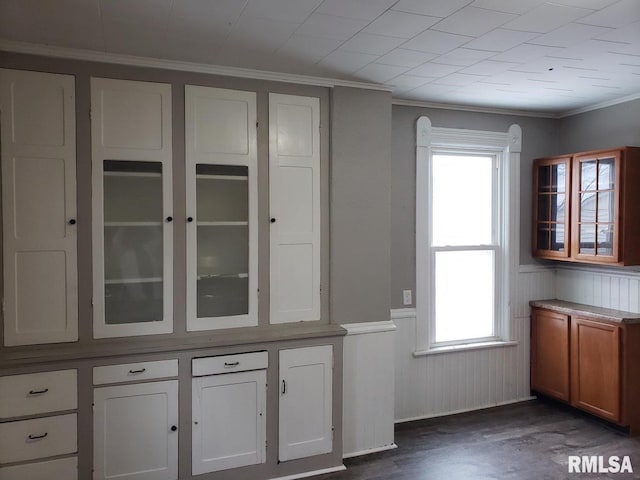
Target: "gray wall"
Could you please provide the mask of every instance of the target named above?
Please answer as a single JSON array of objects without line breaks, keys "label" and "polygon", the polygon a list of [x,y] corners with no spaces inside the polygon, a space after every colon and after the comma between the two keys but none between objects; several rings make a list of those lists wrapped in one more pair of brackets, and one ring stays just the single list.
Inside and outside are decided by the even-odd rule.
[{"label": "gray wall", "polygon": [[411,289],[414,294],[414,303],[410,306],[415,306],[415,148],[416,120],[423,115],[429,117],[434,127],[458,128],[506,132],[512,124],[517,123],[523,130],[523,144],[521,158],[521,177],[520,188],[521,218],[520,233],[521,239],[520,264],[536,263],[531,257],[531,177],[532,159],[557,154],[558,120],[519,116],[400,106],[395,105],[392,110],[391,200],[391,308],[407,307],[402,303],[402,290]]},{"label": "gray wall", "polygon": [[389,320],[390,238],[390,168],[391,146],[391,93],[337,87],[332,90],[332,106],[331,215],[331,272],[330,276],[331,294],[331,316],[334,323],[345,323]]},{"label": "gray wall", "polygon": [[602,149],[623,146],[640,146],[640,99],[561,119],[559,123],[559,153],[569,153],[579,151]]}]

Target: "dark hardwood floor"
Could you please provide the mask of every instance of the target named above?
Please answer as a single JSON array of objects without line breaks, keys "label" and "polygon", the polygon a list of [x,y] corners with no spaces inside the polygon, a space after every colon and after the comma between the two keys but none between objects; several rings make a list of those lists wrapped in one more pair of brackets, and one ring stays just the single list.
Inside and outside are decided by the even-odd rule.
[{"label": "dark hardwood floor", "polygon": [[[502,479],[506,480],[605,479],[640,479],[640,438],[633,438],[605,423],[585,414],[548,400],[536,400],[522,403],[451,416],[396,425],[396,438],[397,449],[345,460],[346,471],[314,477],[317,480],[467,480]],[[630,456],[633,473],[569,473],[568,460],[570,455],[584,456],[589,455],[603,456],[606,467],[610,456]]]}]

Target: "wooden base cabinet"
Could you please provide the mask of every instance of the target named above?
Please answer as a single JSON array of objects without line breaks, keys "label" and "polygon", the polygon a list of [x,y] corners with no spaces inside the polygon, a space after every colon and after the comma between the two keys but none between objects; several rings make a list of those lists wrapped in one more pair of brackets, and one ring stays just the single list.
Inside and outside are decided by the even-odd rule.
[{"label": "wooden base cabinet", "polygon": [[[610,319],[602,315],[603,309],[595,309],[596,313],[590,315],[589,307],[551,300],[550,309],[536,307],[532,308],[531,343],[531,389],[566,402],[575,407],[622,426],[629,427],[632,434],[640,434],[640,415],[635,411],[640,401],[640,315],[633,314],[639,319],[624,319],[625,312],[608,311],[612,315]],[[574,306],[578,310],[572,311],[565,306],[561,306],[562,312],[553,310],[563,304]]]}]

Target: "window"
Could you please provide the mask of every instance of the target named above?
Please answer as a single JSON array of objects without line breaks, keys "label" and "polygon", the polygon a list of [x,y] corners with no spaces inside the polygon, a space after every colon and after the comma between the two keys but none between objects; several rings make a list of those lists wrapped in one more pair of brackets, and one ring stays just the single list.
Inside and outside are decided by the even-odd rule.
[{"label": "window", "polygon": [[520,133],[519,127],[514,126],[506,133],[432,128],[427,118],[423,116],[418,123],[416,199],[416,301],[418,324],[417,354],[504,344],[509,341],[509,280],[518,261],[517,250],[518,209],[517,188]]}]

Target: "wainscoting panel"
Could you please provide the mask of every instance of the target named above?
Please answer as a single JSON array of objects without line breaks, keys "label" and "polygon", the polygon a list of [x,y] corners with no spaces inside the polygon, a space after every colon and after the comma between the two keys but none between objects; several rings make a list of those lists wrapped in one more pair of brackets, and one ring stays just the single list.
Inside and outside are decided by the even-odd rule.
[{"label": "wainscoting panel", "polygon": [[397,325],[395,349],[395,421],[400,422],[467,411],[520,401],[530,398],[529,368],[530,329],[528,301],[535,299],[555,298],[555,270],[535,267],[520,268],[516,284],[515,298],[511,306],[510,339],[518,343],[511,346],[416,356],[416,309],[399,309],[391,311],[392,321]]},{"label": "wainscoting panel", "polygon": [[343,419],[343,454],[344,458],[395,448],[394,438],[394,353],[396,327],[391,321],[340,325],[348,331],[344,340]]},{"label": "wainscoting panel", "polygon": [[558,299],[636,313],[640,313],[640,271],[606,270],[586,267],[588,268],[558,268],[556,275],[556,295]]}]

